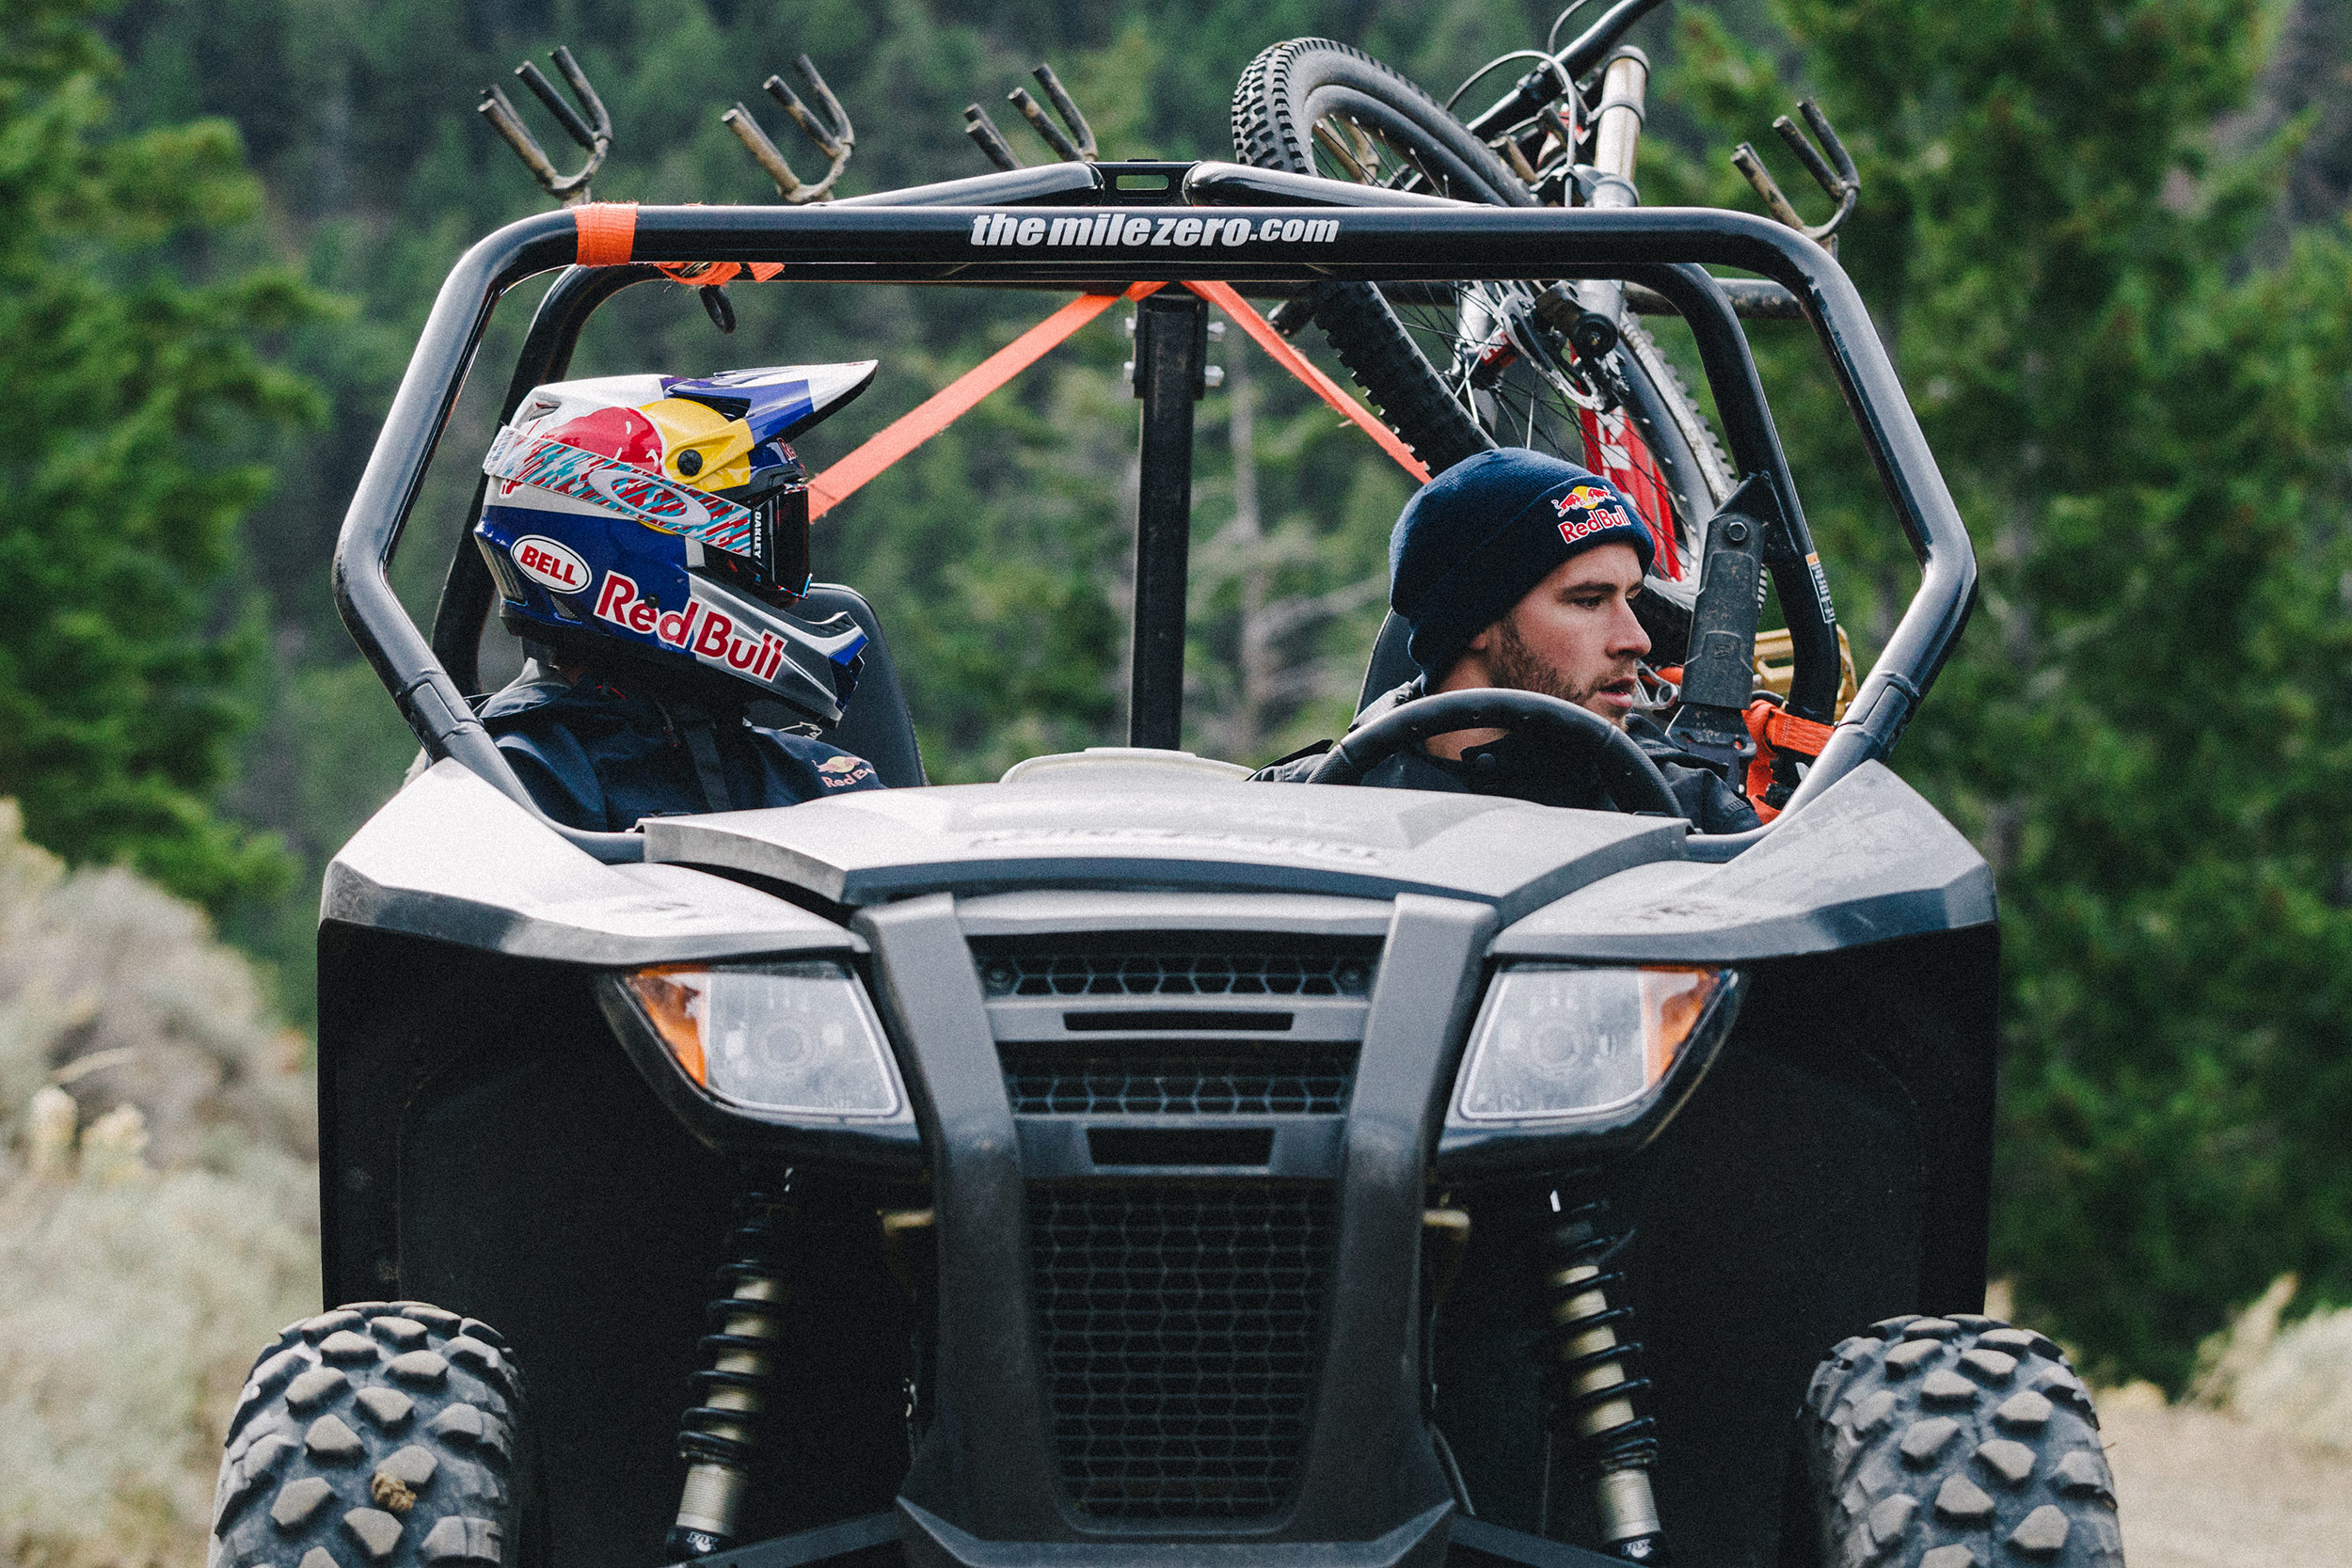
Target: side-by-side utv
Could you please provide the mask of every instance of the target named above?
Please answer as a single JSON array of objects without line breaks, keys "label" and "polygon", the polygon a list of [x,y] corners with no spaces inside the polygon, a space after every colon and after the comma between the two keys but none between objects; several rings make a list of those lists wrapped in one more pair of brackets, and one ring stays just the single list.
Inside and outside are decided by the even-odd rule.
[{"label": "side-by-side utv", "polygon": [[[1885,761],[1965,623],[1976,583],[1970,543],[1857,293],[1828,252],[1788,228],[1726,211],[1454,206],[1241,166],[1064,164],[815,207],[578,207],[510,225],[471,248],[444,284],[342,528],[336,580],[347,621],[431,758],[329,868],[319,937],[323,1232],[327,1305],[265,1352],[235,1409],[222,1473],[215,1568],[638,1568],[903,1561],[926,1568],[1367,1568],[1460,1563],[2120,1564],[2113,1500],[2087,1393],[2050,1340],[1983,1318],[1995,1031],[1995,901],[1984,861]],[[1556,698],[1497,690],[1409,701],[1352,732],[1301,784],[1174,750],[1184,635],[1182,466],[1145,456],[1133,747],[1030,758],[994,784],[928,786],[882,619],[850,587],[811,585],[790,608],[859,678],[833,709],[815,664],[803,714],[891,787],[591,832],[547,816],[478,719],[477,646],[489,612],[543,590],[561,614],[595,614],[612,566],[542,553],[472,517],[429,638],[394,599],[387,567],[500,296],[553,269],[503,408],[554,407],[592,312],[665,263],[779,264],[796,283],[1054,287],[1100,295],[1155,282],[1170,314],[1216,282],[1268,302],[1334,280],[1410,291],[1458,279],[1618,280],[1680,314],[1702,357],[1735,483],[1696,541],[1675,733],[1741,745],[1762,585],[1776,589],[1800,690],[1836,689],[1838,643],[1826,578],[1718,266],[1776,281],[1814,327],[1923,572],[1915,597],[1773,821],[1736,837],[1694,832],[1626,733]],[[1356,786],[1385,756],[1475,723],[1544,735],[1628,809],[1581,812],[1486,796]],[[1149,309],[1136,369],[1148,446],[1188,429],[1193,339]],[[805,544],[790,490],[760,513],[752,564],[780,582]],[[1409,675],[1393,634],[1366,651],[1368,697]],[[723,376],[690,392],[729,419]]]}]

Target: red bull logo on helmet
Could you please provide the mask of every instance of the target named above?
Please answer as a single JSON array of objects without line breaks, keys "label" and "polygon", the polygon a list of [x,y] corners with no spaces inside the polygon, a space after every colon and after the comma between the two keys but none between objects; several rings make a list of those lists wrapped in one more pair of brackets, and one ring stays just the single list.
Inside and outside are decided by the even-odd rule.
[{"label": "red bull logo on helmet", "polygon": [[637,582],[623,573],[608,572],[594,610],[597,618],[637,634],[649,635],[672,648],[691,653],[700,661],[762,681],[771,678],[784,660],[784,645],[771,634],[738,627],[731,615],[694,596],[681,610],[662,611],[644,597]]}]

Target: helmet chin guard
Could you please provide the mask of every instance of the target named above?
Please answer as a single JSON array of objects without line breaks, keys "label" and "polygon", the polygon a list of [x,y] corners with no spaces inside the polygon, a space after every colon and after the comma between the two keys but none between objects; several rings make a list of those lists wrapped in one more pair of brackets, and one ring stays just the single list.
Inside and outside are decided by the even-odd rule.
[{"label": "helmet chin guard", "polygon": [[501,620],[516,634],[593,659],[608,654],[670,676],[737,682],[737,697],[776,700],[821,727],[836,724],[857,677],[866,635],[846,613],[815,623],[791,612],[807,585],[807,475],[786,440],[863,392],[878,367],[868,362],[736,371],[699,380],[645,374],[552,384],[535,389],[499,434],[483,467],[491,481],[474,537],[501,593]]}]

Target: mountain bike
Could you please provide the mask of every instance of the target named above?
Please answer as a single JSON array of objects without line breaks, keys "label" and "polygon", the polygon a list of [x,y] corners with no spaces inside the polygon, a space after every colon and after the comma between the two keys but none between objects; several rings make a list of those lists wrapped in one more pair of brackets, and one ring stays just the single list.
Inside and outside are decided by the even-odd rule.
[{"label": "mountain bike", "polygon": [[[1661,665],[1678,662],[1695,596],[1704,525],[1738,483],[1712,427],[1615,280],[1385,285],[1327,281],[1277,313],[1277,325],[1295,334],[1311,320],[1387,421],[1434,472],[1497,444],[1524,445],[1583,463],[1624,487],[1661,535],[1645,616]],[[1633,175],[1650,70],[1645,55],[1620,40],[1663,0],[1620,0],[1564,48],[1554,44],[1582,0],[1556,18],[1543,49],[1515,51],[1480,69],[1445,103],[1363,52],[1327,39],[1295,39],[1261,52],[1241,78],[1232,102],[1232,139],[1241,162],[1422,195],[1502,206],[1637,206]],[[1747,146],[1734,157],[1780,218],[1819,239],[1831,237],[1859,195],[1852,166],[1817,105],[1804,109],[1827,152],[1826,160],[1783,118],[1781,132],[1839,206],[1827,224],[1806,229]],[[1535,62],[1500,100],[1465,122],[1453,107],[1501,65]],[[1792,314],[1794,302],[1771,284],[1734,291],[1744,314]]]}]

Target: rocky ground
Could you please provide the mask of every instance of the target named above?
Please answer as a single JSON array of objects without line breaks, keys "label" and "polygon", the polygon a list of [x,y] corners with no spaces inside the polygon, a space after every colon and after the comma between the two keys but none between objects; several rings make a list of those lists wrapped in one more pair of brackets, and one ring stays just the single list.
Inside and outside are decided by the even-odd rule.
[{"label": "rocky ground", "polygon": [[2130,1568],[2342,1568],[2352,1563],[2352,1454],[2259,1427],[2221,1411],[2164,1404],[2155,1398],[2121,1397],[2121,1389],[2102,1397],[2101,1409]]}]

